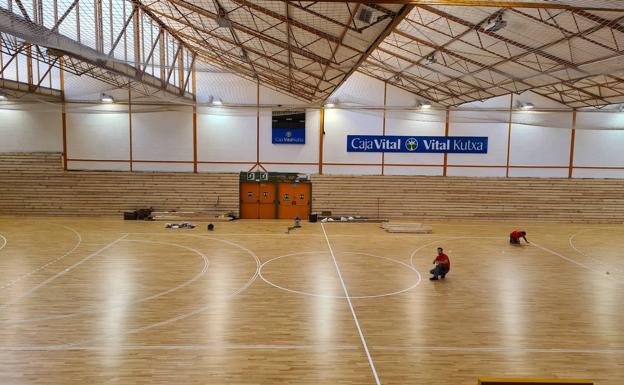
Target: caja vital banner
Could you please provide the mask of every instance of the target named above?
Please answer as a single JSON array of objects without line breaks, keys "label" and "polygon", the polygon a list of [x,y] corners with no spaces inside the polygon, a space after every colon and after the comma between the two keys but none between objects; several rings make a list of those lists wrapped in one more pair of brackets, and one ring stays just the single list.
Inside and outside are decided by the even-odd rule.
[{"label": "caja vital banner", "polygon": [[347,135],[347,152],[378,152],[401,153],[452,153],[483,154],[487,153],[488,145],[488,137],[465,137],[455,136],[451,137],[439,136],[395,136]]}]

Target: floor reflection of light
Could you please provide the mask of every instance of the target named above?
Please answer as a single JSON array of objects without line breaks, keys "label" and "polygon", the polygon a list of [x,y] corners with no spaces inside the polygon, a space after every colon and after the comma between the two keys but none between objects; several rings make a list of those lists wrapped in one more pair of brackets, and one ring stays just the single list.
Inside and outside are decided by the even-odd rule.
[{"label": "floor reflection of light", "polygon": [[132,255],[127,246],[123,252],[113,256],[105,257],[106,265],[103,269],[104,275],[101,284],[104,300],[104,312],[101,316],[100,323],[100,335],[95,337],[105,339],[102,355],[107,365],[119,364],[122,354],[120,347],[126,341],[124,332],[128,327],[128,320],[131,309],[129,304],[135,293],[135,282],[138,277],[132,273],[136,271],[135,264],[136,256]]},{"label": "floor reflection of light", "polygon": [[500,316],[502,330],[497,333],[500,338],[500,345],[507,347],[523,347],[518,345],[524,338],[526,334],[525,326],[527,313],[523,309],[523,292],[525,289],[523,285],[523,279],[526,279],[519,274],[499,274],[499,276],[506,277],[496,282],[501,286],[497,289],[498,298],[502,308],[502,312],[499,312]]},{"label": "floor reflection of light", "polygon": [[231,311],[231,299],[228,295],[230,286],[232,288],[232,264],[225,261],[233,259],[232,251],[225,247],[219,247],[217,244],[210,254],[211,264],[208,271],[207,279],[201,280],[204,284],[202,291],[203,302],[210,304],[210,311],[206,313],[207,320],[206,324],[207,341],[202,342],[209,344],[213,343],[216,344],[227,343],[224,338],[229,334],[226,329],[232,316]]}]

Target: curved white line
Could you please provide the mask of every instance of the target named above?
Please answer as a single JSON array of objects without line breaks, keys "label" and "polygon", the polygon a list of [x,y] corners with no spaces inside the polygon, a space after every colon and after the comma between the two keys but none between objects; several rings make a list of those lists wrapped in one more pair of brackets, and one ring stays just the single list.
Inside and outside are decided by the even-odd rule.
[{"label": "curved white line", "polygon": [[1,250],[6,246],[8,242],[6,238],[7,237],[5,237],[1,234],[0,233],[0,237],[3,241],[2,247],[1,245],[0,247],[0,251]]},{"label": "curved white line", "polygon": [[410,265],[414,267],[415,267],[413,260],[415,254],[424,248],[438,242],[443,242],[448,240],[465,239],[504,239],[500,237],[467,237],[463,236],[461,237],[449,237],[435,240],[423,245],[422,245],[414,250],[410,255],[409,260],[410,258]]},{"label": "curved white line", "polygon": [[[576,265],[583,268],[602,275],[604,276],[604,272],[594,269],[586,265],[557,252],[544,247],[534,242],[533,241],[530,245],[534,246],[540,249]],[[410,264],[414,266],[413,262],[413,258],[416,253],[426,247],[437,242],[441,242],[449,240],[464,239],[503,239],[500,237],[451,237],[442,239],[428,243],[419,247],[412,252],[410,256]],[[616,281],[620,281],[608,275],[607,278]]]},{"label": "curved white line", "polygon": [[[201,313],[214,307],[214,304],[210,304],[172,318],[150,324],[137,328],[128,330],[121,333],[121,335],[134,334],[173,323]],[[229,244],[246,251],[252,256],[256,263],[256,271],[246,283],[238,289],[224,298],[230,299],[240,294],[253,284],[257,278],[261,263],[257,255],[245,247],[229,241],[220,239],[218,238],[210,237],[210,239]],[[49,350],[54,350],[60,348],[64,348],[82,345],[85,343],[109,339],[110,337],[101,337],[97,338],[79,341],[74,343],[59,345],[52,345],[46,348]],[[206,239],[207,237],[191,234],[179,234],[182,235],[196,237],[200,239]],[[158,234],[161,235],[169,235],[167,234]]]},{"label": "curved white line", "polygon": [[[17,278],[7,283],[0,287],[0,290],[2,290],[12,286],[21,281],[36,273],[45,269],[50,265],[55,263],[63,259],[73,253],[82,243],[82,238],[81,234],[74,229],[70,227],[55,223],[51,223],[61,227],[62,227],[71,231],[77,235],[78,241],[69,251],[62,255],[29,272],[24,274]],[[0,309],[2,309],[1,305]]]},{"label": "curved white line", "polygon": [[571,248],[575,250],[576,252],[589,259],[601,265],[606,266],[611,270],[619,272],[624,274],[624,270],[618,268],[589,255],[583,252],[576,247],[573,241],[576,236],[582,233],[591,231],[602,230],[617,230],[617,228],[610,227],[608,228],[590,228],[578,231],[578,232],[573,234],[568,238],[568,242]]},{"label": "curved white line", "polygon": [[129,240],[127,239],[123,242],[138,242],[160,244],[183,248],[195,253],[199,255],[203,260],[204,264],[201,271],[192,278],[179,285],[164,291],[128,303],[123,305],[113,306],[106,309],[88,309],[66,314],[26,319],[10,320],[0,320],[0,324],[9,324],[33,322],[46,321],[51,320],[71,318],[79,315],[90,314],[95,314],[107,311],[141,303],[161,297],[181,289],[189,285],[197,280],[207,272],[209,265],[209,260],[206,255],[195,249],[186,246],[173,243],[142,240]]},{"label": "curved white line", "polygon": [[[266,283],[278,289],[291,293],[315,297],[341,299],[346,299],[346,296],[341,296],[318,294],[307,292],[290,289],[280,286],[272,282],[262,274],[262,269],[271,262],[281,259],[297,255],[301,255],[319,253],[328,253],[325,251],[321,252],[311,251],[309,252],[300,252],[279,256],[266,261],[260,266],[259,277]],[[388,260],[406,267],[417,274],[418,278],[416,282],[410,286],[404,289],[398,291],[376,295],[356,296],[348,296],[353,299],[364,299],[377,298],[397,295],[412,290],[421,283],[422,278],[420,272],[413,267],[401,261],[386,257],[374,255],[373,254],[358,252],[345,252],[342,254],[351,254],[364,255],[376,258]]]},{"label": "curved white line", "polygon": [[1,310],[12,304],[13,304],[26,297],[55,280],[61,276],[69,272],[78,266],[92,258],[96,256],[100,253],[116,244],[124,239],[128,235],[123,235],[123,236],[110,243],[106,245],[102,248],[95,252],[82,259],[71,266],[65,269],[53,276],[47,279],[42,282],[21,295],[0,306],[0,310]]}]

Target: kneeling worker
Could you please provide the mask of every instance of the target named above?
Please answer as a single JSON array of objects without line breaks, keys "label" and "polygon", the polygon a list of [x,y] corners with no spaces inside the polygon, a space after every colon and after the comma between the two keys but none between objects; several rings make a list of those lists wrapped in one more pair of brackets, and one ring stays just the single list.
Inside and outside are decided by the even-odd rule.
[{"label": "kneeling worker", "polygon": [[436,266],[429,272],[433,275],[429,280],[438,280],[438,277],[444,279],[446,274],[450,271],[450,261],[448,256],[442,252],[443,250],[440,246],[437,250],[438,254],[433,262]]},{"label": "kneeling worker", "polygon": [[520,238],[524,239],[526,243],[530,243],[529,242],[526,238],[526,232],[524,231],[516,230],[510,233],[510,244],[520,244]]}]

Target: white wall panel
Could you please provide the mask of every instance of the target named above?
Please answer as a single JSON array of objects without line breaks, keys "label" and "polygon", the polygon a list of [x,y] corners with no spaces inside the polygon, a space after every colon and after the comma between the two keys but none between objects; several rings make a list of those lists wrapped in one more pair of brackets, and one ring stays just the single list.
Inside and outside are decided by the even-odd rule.
[{"label": "white wall panel", "polygon": [[[68,157],[75,159],[125,160],[129,160],[129,121],[126,106],[108,105],[100,106],[69,106],[67,117],[67,135]],[[88,162],[85,166],[91,165],[100,169],[98,165]]]},{"label": "white wall panel", "polygon": [[576,129],[603,129],[624,130],[624,112],[615,112],[606,110],[608,111],[578,112],[577,115],[577,120]]},{"label": "white wall panel", "polygon": [[172,163],[150,162],[133,162],[133,171],[151,171],[174,172],[194,172],[194,167],[192,163]]},{"label": "white wall panel", "polygon": [[[132,114],[133,128],[133,160],[193,161],[193,119],[192,108],[183,108],[178,110],[159,112],[138,112]],[[153,163],[149,168],[157,166]]]},{"label": "white wall panel", "polygon": [[551,128],[513,124],[511,134],[510,165],[521,166],[568,166],[569,162],[571,135],[571,129]]},{"label": "white wall panel", "polygon": [[624,169],[573,169],[573,178],[611,178],[620,179],[624,178]]},{"label": "white wall panel", "polygon": [[443,175],[443,167],[427,167],[405,166],[384,166],[384,175],[423,175],[438,176]]},{"label": "white wall panel", "polygon": [[[488,154],[448,154],[448,165],[468,165],[505,166],[507,158],[508,128],[509,128],[508,120],[509,112],[489,111],[451,111],[450,115],[449,136],[484,136],[488,137]],[[465,167],[452,170],[454,175],[478,176],[482,173],[488,176],[499,176],[499,170],[491,169],[480,171]],[[448,171],[446,175],[451,175]]]},{"label": "white wall panel", "polygon": [[231,161],[256,163],[256,109],[199,108],[198,113],[198,161]]},{"label": "white wall panel", "polygon": [[367,166],[327,165],[323,165],[324,174],[331,175],[381,175],[381,166]]},{"label": "white wall panel", "polygon": [[478,177],[506,177],[506,167],[456,167],[448,166],[447,169],[447,176],[455,176]]},{"label": "white wall panel", "polygon": [[68,161],[68,170],[94,170],[117,171],[130,171],[130,166],[129,162],[102,162],[104,161],[96,162],[72,161]]},{"label": "white wall panel", "polygon": [[61,107],[57,105],[39,105],[35,104],[15,105],[0,103],[0,152],[61,152],[63,147],[62,142],[62,132]]},{"label": "white wall panel", "polygon": [[330,99],[336,99],[341,103],[370,106],[375,106],[379,107],[383,106],[384,96],[384,82],[379,80],[357,72],[355,72],[336,90],[335,90]]},{"label": "white wall panel", "polygon": [[530,177],[553,178],[568,178],[569,168],[510,168],[509,173],[509,177]]},{"label": "white wall panel", "polygon": [[624,131],[600,130],[576,130],[575,139],[574,166],[603,167],[624,167]]},{"label": "white wall panel", "polygon": [[417,101],[423,99],[407,91],[402,89],[388,84],[386,94],[386,107],[397,107],[409,109],[410,108],[415,108]]},{"label": "white wall panel", "polygon": [[198,172],[212,173],[229,172],[233,172],[237,173],[243,171],[249,171],[254,165],[255,161],[254,163],[236,164],[198,164]]},{"label": "white wall panel", "polygon": [[366,163],[381,164],[381,153],[367,153],[347,152],[347,135],[381,135],[383,127],[383,115],[382,111],[362,110],[328,109],[325,112],[325,127],[324,150],[324,162],[331,163],[347,163],[351,164]]}]

